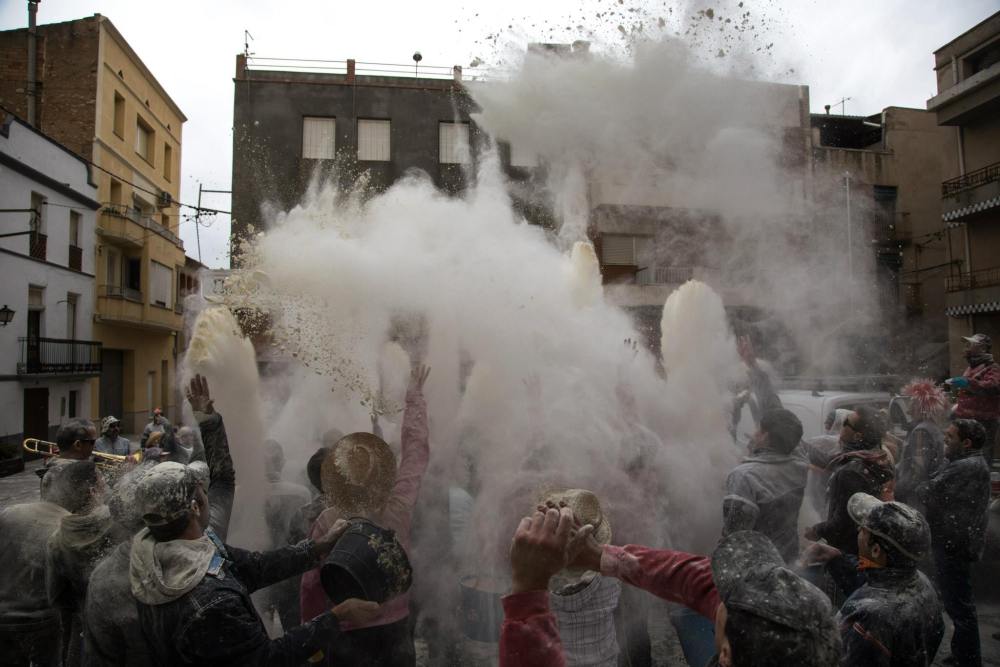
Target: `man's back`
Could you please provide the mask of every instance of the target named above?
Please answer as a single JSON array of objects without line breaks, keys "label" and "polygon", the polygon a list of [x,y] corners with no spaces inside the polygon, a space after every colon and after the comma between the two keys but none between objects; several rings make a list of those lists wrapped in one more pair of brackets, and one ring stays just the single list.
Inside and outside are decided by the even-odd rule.
[{"label": "man's back", "polygon": [[798,550],[797,522],[807,480],[808,465],[804,459],[794,454],[786,455],[762,450],[749,457],[732,471],[727,480],[727,493],[723,503],[724,523],[723,535],[740,530],[755,530],[769,537],[788,563],[795,558]]},{"label": "man's back", "polygon": [[924,575],[915,569],[874,568],[866,570],[867,582],[853,593],[844,604],[838,615],[845,650],[843,665],[865,667],[870,665],[915,667],[932,663],[944,634],[944,624],[941,604],[933,587]]},{"label": "man's back", "polygon": [[69,514],[64,508],[49,502],[39,502],[11,506],[0,513],[0,562],[3,566],[0,570],[0,624],[32,623],[51,619],[56,614],[48,603],[46,589],[46,546],[51,535],[58,529],[60,520]]},{"label": "man's back", "polygon": [[930,480],[925,500],[927,507],[927,519],[931,529],[932,539],[937,547],[968,560],[979,560],[985,544],[985,533],[988,522],[987,510],[990,498],[990,473],[985,461],[978,450],[971,450],[960,457],[947,462]]},{"label": "man's back", "polygon": [[91,663],[135,666],[150,665],[151,657],[139,623],[137,606],[131,592],[129,573],[130,541],[120,544],[94,568],[88,589],[85,607],[85,621],[86,655]]}]

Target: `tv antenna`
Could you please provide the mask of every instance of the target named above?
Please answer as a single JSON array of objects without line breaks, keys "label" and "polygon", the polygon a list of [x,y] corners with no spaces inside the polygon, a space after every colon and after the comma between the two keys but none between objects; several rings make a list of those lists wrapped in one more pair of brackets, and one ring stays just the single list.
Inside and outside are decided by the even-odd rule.
[{"label": "tv antenna", "polygon": [[833,105],[834,107],[840,104],[841,108],[841,115],[846,115],[846,102],[853,99],[850,97],[844,97]]},{"label": "tv antenna", "polygon": [[248,57],[254,54],[249,51],[249,41],[252,41],[254,38],[245,28],[244,33],[244,48],[245,46],[244,53],[245,57]]}]

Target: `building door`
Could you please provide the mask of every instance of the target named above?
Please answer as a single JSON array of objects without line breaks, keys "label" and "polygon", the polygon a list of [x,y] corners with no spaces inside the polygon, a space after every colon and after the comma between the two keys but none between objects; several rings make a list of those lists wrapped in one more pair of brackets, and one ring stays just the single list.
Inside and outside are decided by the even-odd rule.
[{"label": "building door", "polygon": [[100,379],[100,418],[112,415],[123,420],[124,354],[121,350],[102,349],[102,369]]},{"label": "building door", "polygon": [[49,440],[48,425],[49,388],[25,388],[23,396],[23,433],[25,438],[36,438],[42,440]]},{"label": "building door", "polygon": [[28,372],[38,372],[41,359],[40,353],[41,319],[42,311],[38,310],[29,310],[27,316],[27,359],[26,357]]}]

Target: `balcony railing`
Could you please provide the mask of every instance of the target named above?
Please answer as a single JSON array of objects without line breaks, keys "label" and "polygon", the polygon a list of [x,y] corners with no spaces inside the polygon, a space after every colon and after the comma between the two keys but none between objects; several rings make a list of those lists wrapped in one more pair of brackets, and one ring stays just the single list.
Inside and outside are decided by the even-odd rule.
[{"label": "balcony railing", "polygon": [[101,285],[99,295],[114,298],[122,298],[141,303],[143,302],[142,291],[119,285]]},{"label": "balcony railing", "polygon": [[47,235],[34,231],[30,233],[30,257],[38,259],[45,260],[47,255]]},{"label": "balcony railing", "polygon": [[137,209],[124,204],[104,203],[102,211],[105,215],[129,220],[149,231],[155,233],[177,245],[183,248],[183,241],[175,234],[153,217],[144,215]]},{"label": "balcony railing", "polygon": [[965,190],[981,186],[993,182],[1000,181],[1000,161],[971,172],[959,177],[951,179],[942,183],[942,197],[947,197],[958,193]]},{"label": "balcony railing", "polygon": [[947,292],[953,292],[985,287],[1000,285],[1000,266],[991,268],[975,271],[958,276],[951,276],[947,278],[946,285]]},{"label": "balcony railing", "polygon": [[681,284],[690,280],[694,277],[695,267],[687,266],[654,266],[652,267],[642,267],[636,273],[636,283],[643,285],[668,284]]},{"label": "balcony railing", "polygon": [[74,245],[69,246],[68,264],[69,268],[78,271],[82,271],[82,248]]},{"label": "balcony railing", "polygon": [[22,337],[17,339],[19,344],[19,357],[16,371],[20,375],[47,374],[78,375],[99,375],[101,371],[101,356],[102,346],[101,342],[33,337]]}]

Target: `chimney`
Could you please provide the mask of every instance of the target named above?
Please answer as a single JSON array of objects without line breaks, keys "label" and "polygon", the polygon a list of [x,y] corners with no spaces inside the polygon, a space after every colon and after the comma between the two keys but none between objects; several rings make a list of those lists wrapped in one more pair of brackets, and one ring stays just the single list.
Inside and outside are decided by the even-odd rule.
[{"label": "chimney", "polygon": [[829,115],[831,107],[832,106],[828,104],[823,106],[827,115]]},{"label": "chimney", "polygon": [[236,55],[236,79],[244,79],[247,67],[247,58],[244,52]]},{"label": "chimney", "polygon": [[355,82],[355,77],[356,63],[355,59],[347,59],[347,71],[346,78],[347,82],[351,83]]},{"label": "chimney", "polygon": [[453,68],[453,78],[456,83],[462,83],[462,66],[454,65]]},{"label": "chimney", "polygon": [[27,122],[32,126],[36,126],[37,68],[36,58],[37,54],[36,37],[36,19],[38,0],[29,0],[28,4],[27,63]]}]

